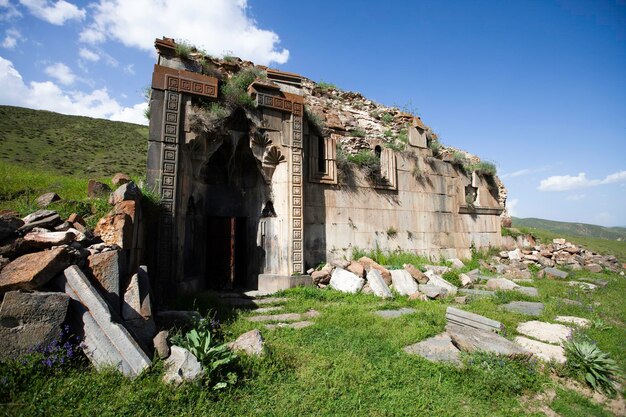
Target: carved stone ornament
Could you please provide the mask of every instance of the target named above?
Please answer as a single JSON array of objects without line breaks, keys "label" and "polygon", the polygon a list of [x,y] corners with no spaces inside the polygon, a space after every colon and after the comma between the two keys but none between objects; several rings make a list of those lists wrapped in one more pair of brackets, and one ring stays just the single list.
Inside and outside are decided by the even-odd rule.
[{"label": "carved stone ornament", "polygon": [[269,138],[267,134],[264,132],[257,132],[253,135],[252,140],[253,144],[257,145],[261,147],[266,147],[272,144],[272,142]]},{"label": "carved stone ornament", "polygon": [[280,152],[276,146],[271,146],[266,152],[263,159],[263,165],[270,165],[275,166],[280,163],[285,161],[285,156]]}]

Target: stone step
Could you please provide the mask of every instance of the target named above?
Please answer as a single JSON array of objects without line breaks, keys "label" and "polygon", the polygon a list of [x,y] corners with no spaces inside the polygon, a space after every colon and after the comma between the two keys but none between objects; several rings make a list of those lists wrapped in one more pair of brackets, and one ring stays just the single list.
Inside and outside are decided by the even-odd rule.
[{"label": "stone step", "polygon": [[566,362],[566,358],[564,348],[560,346],[548,344],[517,335],[514,340],[515,343],[533,353],[533,355],[545,361],[555,361],[562,364]]},{"label": "stone step", "polygon": [[559,324],[555,324],[546,322],[536,321],[531,321],[520,323],[517,327],[517,332],[524,335],[547,343],[560,344],[567,340],[571,339],[572,335],[572,328]]},{"label": "stone step", "polygon": [[543,313],[544,307],[543,303],[534,302],[518,301],[513,302],[509,303],[502,306],[505,310],[516,313],[526,315],[535,316],[539,316]]}]

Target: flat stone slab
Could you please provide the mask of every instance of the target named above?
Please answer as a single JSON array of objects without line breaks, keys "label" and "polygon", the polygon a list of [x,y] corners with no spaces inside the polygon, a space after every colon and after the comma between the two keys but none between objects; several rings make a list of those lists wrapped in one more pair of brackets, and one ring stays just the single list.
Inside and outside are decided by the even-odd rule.
[{"label": "flat stone slab", "polygon": [[449,295],[456,295],[458,288],[438,275],[437,275],[431,271],[428,271],[424,274],[429,277],[429,281],[427,285],[434,285],[445,289]]},{"label": "flat stone slab", "polygon": [[278,304],[287,302],[289,298],[281,297],[277,297],[261,298],[257,299],[253,298],[235,297],[222,298],[221,300],[223,303],[235,306],[245,306],[256,307],[264,305],[273,304]]},{"label": "flat stone slab", "polygon": [[495,290],[505,291],[517,289],[519,285],[512,281],[506,278],[492,278],[487,281],[486,287],[488,290],[497,291]]},{"label": "flat stone slab", "polygon": [[473,298],[482,297],[491,297],[495,296],[495,292],[493,291],[484,290],[476,289],[472,289],[459,288],[458,293],[462,294],[467,295]]},{"label": "flat stone slab", "polygon": [[399,308],[401,309],[391,310],[379,310],[374,313],[384,318],[394,318],[399,317],[403,315],[411,314],[416,312],[416,309],[410,308]]},{"label": "flat stone slab", "polygon": [[609,284],[609,280],[600,279],[588,277],[581,277],[580,280],[583,281],[591,283],[597,286],[598,287],[604,288]]},{"label": "flat stone slab", "polygon": [[418,283],[414,280],[412,276],[407,270],[402,269],[400,270],[391,270],[392,285],[395,291],[397,291],[400,295],[407,296],[412,294],[418,291]]},{"label": "flat stone slab", "polygon": [[533,353],[533,355],[545,361],[555,361],[562,364],[566,362],[565,352],[563,347],[556,345],[549,344],[526,338],[527,337],[517,336],[514,340],[515,343]]},{"label": "flat stone slab", "polygon": [[579,327],[584,327],[582,328],[590,327],[591,325],[591,321],[587,319],[573,316],[556,316],[555,321],[563,323],[573,324]]},{"label": "flat stone slab", "polygon": [[559,344],[571,338],[572,334],[572,328],[560,324],[556,324],[538,321],[529,321],[518,324],[517,332],[541,341],[549,343]]},{"label": "flat stone slab", "polygon": [[539,295],[538,289],[534,287],[530,287],[520,286],[516,288],[515,287],[514,291],[532,297],[538,297]]},{"label": "flat stone slab", "polygon": [[534,316],[539,316],[543,313],[544,307],[544,303],[534,302],[519,301],[516,301],[503,305],[503,308],[508,311],[520,314]]},{"label": "flat stone slab", "polygon": [[460,352],[454,345],[448,333],[445,332],[420,342],[404,347],[403,349],[406,353],[411,354],[419,355],[432,362],[450,362],[456,364],[460,364],[459,356]]},{"label": "flat stone slab", "polygon": [[279,311],[283,309],[283,306],[272,306],[270,307],[263,307],[255,309],[255,313],[267,313],[277,311]]},{"label": "flat stone slab", "polygon": [[290,313],[271,315],[260,315],[256,316],[248,317],[248,320],[253,322],[274,321],[298,321],[302,320],[306,318],[312,318],[316,317],[320,315],[320,313],[314,310],[310,310],[305,313]]},{"label": "flat stone slab", "polygon": [[450,336],[452,342],[458,349],[469,353],[477,351],[482,351],[510,357],[519,356],[529,356],[532,354],[527,350],[499,335],[494,332],[448,324],[445,329]]},{"label": "flat stone slab", "polygon": [[447,290],[444,288],[439,286],[427,284],[420,284],[417,289],[431,299],[443,298],[447,296]]},{"label": "flat stone slab", "polygon": [[54,280],[55,285],[63,290],[74,300],[71,304],[75,317],[82,321],[84,334],[83,342],[84,346],[83,351],[93,365],[97,368],[112,366],[127,376],[134,377],[150,366],[151,362],[130,334],[121,324],[113,322],[108,305],[82,272],[76,265],[72,265]]},{"label": "flat stone slab", "polygon": [[574,300],[562,298],[557,298],[558,301],[563,303],[563,304],[576,306],[581,307],[583,307],[584,306],[582,302]]},{"label": "flat stone slab", "polygon": [[576,286],[586,291],[592,291],[598,288],[597,287],[597,286],[593,284],[587,282],[577,281],[568,281],[567,285],[572,286]]},{"label": "flat stone slab", "polygon": [[544,272],[546,276],[559,279],[563,279],[567,278],[568,274],[568,273],[555,268],[549,267],[544,269]]},{"label": "flat stone slab", "polygon": [[296,321],[298,322],[288,323],[281,323],[269,324],[265,324],[265,327],[269,329],[282,328],[300,329],[308,327],[314,325],[314,322],[310,321]]},{"label": "flat stone slab", "polygon": [[459,326],[498,332],[504,330],[504,326],[499,322],[480,315],[452,307],[448,307],[446,311],[446,318],[448,323]]}]

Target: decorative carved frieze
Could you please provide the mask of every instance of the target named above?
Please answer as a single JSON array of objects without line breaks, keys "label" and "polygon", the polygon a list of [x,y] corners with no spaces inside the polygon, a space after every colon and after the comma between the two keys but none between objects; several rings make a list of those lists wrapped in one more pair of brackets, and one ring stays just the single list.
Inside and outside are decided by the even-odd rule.
[{"label": "decorative carved frieze", "polygon": [[285,157],[276,146],[271,146],[266,152],[263,159],[263,165],[270,165],[275,166],[280,163],[285,161]]},{"label": "decorative carved frieze", "polygon": [[188,71],[184,70],[179,70],[155,64],[154,69],[152,83],[152,88],[163,90],[174,91],[200,96],[214,98],[218,98],[218,82],[217,78]]}]

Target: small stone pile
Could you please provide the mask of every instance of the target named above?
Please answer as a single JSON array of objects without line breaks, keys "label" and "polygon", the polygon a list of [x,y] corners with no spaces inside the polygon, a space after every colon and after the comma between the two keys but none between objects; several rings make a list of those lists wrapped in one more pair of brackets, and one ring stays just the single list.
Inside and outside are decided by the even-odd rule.
[{"label": "small stone pile", "polygon": [[[64,220],[56,211],[41,209],[23,218],[16,217],[16,213],[6,212],[0,214],[0,293],[3,297],[0,312],[0,360],[14,359],[60,340],[63,323],[70,324],[72,333],[81,337],[84,353],[97,368],[113,365],[128,376],[135,376],[150,365],[153,348],[153,338],[157,332],[150,299],[150,283],[147,268],[139,264],[142,257],[143,241],[141,205],[142,192],[132,181],[116,178],[116,182],[123,184],[110,194],[109,201],[113,209],[98,222],[92,233],[80,215],[73,214]],[[96,184],[90,180],[90,194],[95,192]],[[40,205],[55,199],[46,198]]]},{"label": "small stone pile", "polygon": [[[390,270],[380,265],[370,258],[363,257],[356,261],[334,260],[324,266],[318,271],[313,270],[309,272],[315,285],[321,288],[330,287],[345,293],[372,293],[382,298],[393,298],[392,289],[400,295],[422,300],[437,299],[456,294],[458,288],[440,276],[452,269],[448,267],[425,265],[426,272],[422,272],[411,264],[405,264],[402,269]],[[450,261],[458,268],[463,267],[463,263],[456,258]]]},{"label": "small stone pile", "polygon": [[605,268],[613,272],[620,272],[622,267],[616,257],[611,255],[605,256],[598,254],[569,242],[564,239],[554,239],[550,244],[536,244],[535,240],[530,234],[516,238],[505,237],[504,245],[508,250],[499,253],[500,259],[497,263],[519,269],[526,269],[522,266],[535,265],[541,268],[549,268],[559,266],[575,270],[585,270],[595,273],[600,272]]}]

